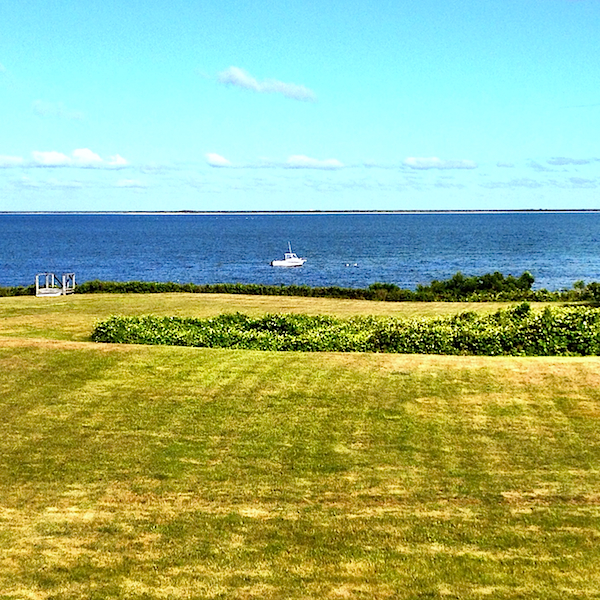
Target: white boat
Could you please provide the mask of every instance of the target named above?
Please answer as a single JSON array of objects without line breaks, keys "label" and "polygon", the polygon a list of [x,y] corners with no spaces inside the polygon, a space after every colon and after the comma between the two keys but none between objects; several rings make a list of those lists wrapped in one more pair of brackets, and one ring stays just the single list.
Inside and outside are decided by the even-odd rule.
[{"label": "white boat", "polygon": [[280,267],[301,267],[306,261],[306,259],[298,257],[291,249],[291,243],[288,242],[289,251],[284,254],[284,260],[274,260],[270,262],[271,266]]}]

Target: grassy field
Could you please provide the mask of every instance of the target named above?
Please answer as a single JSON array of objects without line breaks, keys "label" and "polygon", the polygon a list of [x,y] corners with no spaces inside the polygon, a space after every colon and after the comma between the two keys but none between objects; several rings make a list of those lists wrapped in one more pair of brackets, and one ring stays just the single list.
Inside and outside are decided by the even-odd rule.
[{"label": "grassy field", "polygon": [[[73,297],[60,299],[0,298],[0,599],[173,599],[556,598],[600,598],[600,358],[490,358],[346,354],[282,353],[95,344],[86,341],[95,320],[113,314],[155,313],[202,316],[236,310],[252,313],[290,311],[326,314],[428,314],[466,310],[466,305],[403,305],[301,298],[170,295]],[[475,305],[476,310],[495,310],[497,306]]]},{"label": "grassy field", "polygon": [[107,294],[77,295],[54,298],[37,298],[29,296],[12,298],[0,298],[0,335],[69,339],[81,341],[89,340],[91,330],[95,321],[104,319],[114,314],[133,315],[142,314],[205,317],[226,313],[241,312],[253,315],[281,312],[333,315],[343,317],[355,315],[424,316],[438,314],[453,314],[469,310],[481,312],[492,312],[505,305],[500,303],[401,303],[278,296],[261,296],[222,294],[167,293],[163,294]]}]

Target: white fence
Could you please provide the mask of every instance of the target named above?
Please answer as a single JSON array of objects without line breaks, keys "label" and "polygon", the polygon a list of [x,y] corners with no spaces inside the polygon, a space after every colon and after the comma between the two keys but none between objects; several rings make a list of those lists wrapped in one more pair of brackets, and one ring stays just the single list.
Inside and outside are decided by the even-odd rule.
[{"label": "white fence", "polygon": [[41,297],[66,295],[74,292],[75,286],[75,273],[64,273],[60,279],[56,274],[49,272],[44,273],[40,273],[36,275],[36,296]]}]

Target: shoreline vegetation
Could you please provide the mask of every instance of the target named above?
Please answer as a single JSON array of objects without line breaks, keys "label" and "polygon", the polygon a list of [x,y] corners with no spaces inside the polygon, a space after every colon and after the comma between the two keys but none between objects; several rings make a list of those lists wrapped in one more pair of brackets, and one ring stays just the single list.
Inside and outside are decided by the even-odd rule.
[{"label": "shoreline vegetation", "polygon": [[[600,283],[576,281],[571,288],[555,291],[544,289],[532,290],[535,279],[527,270],[518,277],[497,272],[482,275],[466,276],[459,271],[448,280],[434,280],[428,285],[417,285],[416,290],[404,289],[394,284],[376,282],[365,288],[344,288],[336,286],[314,287],[303,285],[282,285],[229,283],[207,284],[133,281],[123,282],[92,280],[77,285],[74,293],[83,294],[108,293],[167,293],[171,292],[240,294],[249,295],[313,297],[394,302],[578,302],[600,304]],[[28,286],[0,287],[0,297],[35,295],[35,285]]]}]

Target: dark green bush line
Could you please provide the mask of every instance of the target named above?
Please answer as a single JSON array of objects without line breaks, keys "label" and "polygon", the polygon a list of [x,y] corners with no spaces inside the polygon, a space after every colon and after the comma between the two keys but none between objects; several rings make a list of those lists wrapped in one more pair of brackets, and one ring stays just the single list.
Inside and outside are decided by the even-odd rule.
[{"label": "dark green bush line", "polygon": [[517,278],[511,275],[505,276],[498,272],[481,276],[465,276],[459,272],[449,279],[442,281],[433,280],[429,286],[419,285],[415,291],[400,288],[394,284],[384,283],[375,283],[366,288],[314,287],[303,285],[272,285],[229,283],[200,285],[191,283],[183,284],[169,282],[165,283],[149,282],[112,282],[92,281],[83,283],[76,289],[76,293],[151,293],[174,292],[212,293],[316,297],[386,301],[565,301],[600,302],[600,284],[576,282],[572,289],[552,292],[545,289],[531,290],[535,278],[527,271]]},{"label": "dark green bush line", "polygon": [[[459,272],[449,279],[441,281],[434,280],[428,286],[418,285],[415,291],[401,288],[392,283],[374,283],[366,288],[314,287],[303,285],[273,285],[229,283],[199,285],[191,283],[157,282],[116,282],[93,280],[78,285],[74,291],[79,294],[100,293],[162,293],[171,292],[216,293],[337,298],[400,302],[405,301],[429,302],[434,301],[559,301],[600,303],[600,284],[595,282],[585,285],[582,281],[576,282],[571,290],[549,291],[545,289],[531,290],[535,278],[527,271],[517,278],[511,275],[505,276],[498,272],[477,276],[468,277]],[[0,296],[34,295],[35,286],[26,287],[0,288]]]},{"label": "dark green bush line", "polygon": [[27,295],[35,295],[36,291],[35,285],[25,287],[21,286],[9,287],[0,287],[0,297],[26,296]]},{"label": "dark green bush line", "polygon": [[104,282],[96,280],[84,283],[78,286],[75,293],[161,293],[172,292],[215,293],[259,295],[332,297],[358,299],[364,299],[366,290],[360,289],[333,287],[313,287],[302,285],[276,285],[229,283],[213,284],[182,284],[170,282],[163,283],[155,282]]},{"label": "dark green bush line", "polygon": [[484,316],[471,312],[449,317],[410,319],[383,317],[357,317],[349,319],[293,314],[280,314],[252,317],[238,313],[205,319],[147,316],[134,317],[114,316],[96,325],[91,338],[98,342],[171,345],[262,350],[295,351],[387,352],[396,353],[537,356],[569,356],[598,355],[600,351],[600,309],[581,306],[547,308],[541,312],[533,312],[526,302],[515,307]]},{"label": "dark green bush line", "polygon": [[465,277],[459,272],[447,281],[434,281],[428,286],[419,285],[415,291],[400,288],[394,284],[382,283],[375,283],[366,288],[314,287],[303,285],[273,285],[229,283],[204,285],[148,282],[128,282],[122,283],[93,281],[84,283],[77,288],[77,293],[111,292],[134,293],[182,292],[205,293],[218,293],[338,298],[389,301],[441,301],[464,300],[472,301],[487,300],[513,301],[547,299],[553,295],[545,290],[537,291],[530,290],[535,278],[527,272],[517,279],[511,275],[504,277],[500,272],[479,277]]}]

